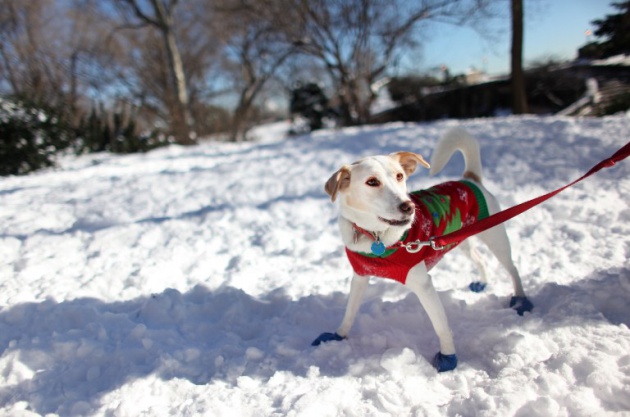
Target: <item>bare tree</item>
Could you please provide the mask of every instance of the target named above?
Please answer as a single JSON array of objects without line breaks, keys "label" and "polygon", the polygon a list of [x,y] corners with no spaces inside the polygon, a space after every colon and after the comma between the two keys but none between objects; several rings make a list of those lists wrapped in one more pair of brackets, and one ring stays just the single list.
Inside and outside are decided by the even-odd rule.
[{"label": "bare tree", "polygon": [[332,81],[340,106],[340,112],[345,124],[356,124],[368,121],[370,108],[376,96],[373,86],[386,72],[395,56],[404,49],[415,45],[414,31],[422,20],[442,17],[461,20],[472,17],[487,1],[462,2],[457,0],[423,0],[411,2],[384,0],[260,0],[266,4],[266,9],[278,28],[286,33],[288,38],[304,53],[315,57],[323,63]]},{"label": "bare tree", "polygon": [[168,126],[180,143],[194,143],[193,133],[203,124],[207,127],[217,118],[208,117],[218,85],[230,86],[237,99],[230,134],[233,140],[244,139],[258,97],[274,75],[291,59],[295,65],[317,69],[317,82],[327,76],[345,125],[369,122],[370,108],[376,95],[374,87],[382,79],[397,56],[419,43],[416,28],[425,19],[448,19],[461,21],[494,0],[189,0],[66,0],[62,2],[54,0],[2,0],[0,11],[0,90],[40,98],[76,109],[80,101],[131,102],[139,107],[142,115],[148,115]]},{"label": "bare tree", "polygon": [[[120,44],[118,61],[119,75],[115,90],[137,106],[142,121],[147,122],[151,128],[167,129],[176,134],[176,121],[185,119],[177,118],[179,102],[169,63],[168,54],[161,31],[139,20],[133,14],[126,18],[126,24],[120,24],[120,16],[116,16],[119,21],[109,36]],[[214,132],[218,124],[224,124],[225,116],[220,121],[212,114],[215,109],[221,111],[209,103],[226,89],[218,84],[225,84],[219,63],[218,53],[221,46],[215,34],[212,9],[207,8],[205,0],[188,0],[178,3],[173,16],[180,59],[185,75],[188,104],[186,108],[192,117],[187,119],[189,124],[183,125],[184,139],[190,144],[190,133],[204,135]],[[131,9],[124,9],[129,14]]]},{"label": "bare tree", "polygon": [[236,141],[244,139],[248,129],[248,120],[255,101],[264,87],[290,55],[296,51],[295,46],[288,42],[284,33],[273,27],[271,20],[265,18],[264,3],[250,2],[239,0],[224,0],[219,2],[217,23],[225,41],[224,56],[224,68],[231,75],[238,97],[232,120],[230,135],[231,140]]},{"label": "bare tree", "polygon": [[109,65],[112,49],[103,39],[108,31],[107,23],[102,20],[90,0],[72,0],[61,5],[53,0],[35,0],[27,2],[16,0],[4,0],[0,15],[0,74],[5,83],[0,83],[0,88],[10,94],[58,108],[62,108],[68,113],[75,113],[79,117],[81,103],[91,89],[97,88],[109,81]]},{"label": "bare tree", "polygon": [[145,2],[138,0],[115,0],[131,23],[139,26],[148,25],[158,30],[162,37],[168,65],[170,85],[174,92],[174,102],[172,118],[172,129],[179,143],[186,144],[191,144],[195,143],[192,130],[192,119],[190,111],[187,81],[181,54],[177,41],[175,27],[175,9],[180,0],[152,0]]},{"label": "bare tree", "polygon": [[239,84],[239,98],[234,112],[231,131],[231,139],[235,141],[245,138],[248,128],[247,124],[249,115],[255,100],[267,82],[274,74],[277,69],[292,52],[290,48],[283,47],[287,44],[277,44],[271,40],[264,41],[264,38],[273,37],[273,32],[268,32],[264,29],[257,30],[255,26],[244,29],[242,36],[237,39],[232,39],[231,46],[241,68]]},{"label": "bare tree", "polygon": [[513,114],[522,114],[527,112],[527,98],[526,94],[522,60],[523,46],[523,0],[511,0],[512,31],[511,62],[511,83],[513,110]]},{"label": "bare tree", "polygon": [[63,92],[68,86],[68,78],[64,76],[63,68],[64,60],[63,51],[53,50],[52,40],[50,36],[56,28],[54,16],[58,13],[52,1],[41,0],[30,2],[26,4],[15,0],[10,0],[3,4],[2,42],[0,42],[0,55],[2,71],[6,75],[9,91],[13,94],[18,95],[31,100],[40,101],[53,105],[60,106],[65,99]]}]

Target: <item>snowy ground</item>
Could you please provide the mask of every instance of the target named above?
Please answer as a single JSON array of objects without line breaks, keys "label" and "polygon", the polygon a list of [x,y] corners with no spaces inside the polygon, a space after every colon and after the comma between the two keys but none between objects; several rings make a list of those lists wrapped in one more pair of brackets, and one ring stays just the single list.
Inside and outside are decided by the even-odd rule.
[{"label": "snowy ground", "polygon": [[[484,294],[469,293],[466,285],[475,278],[471,263],[460,252],[449,253],[432,273],[453,328],[460,364],[455,371],[438,375],[428,361],[439,348],[431,324],[416,299],[397,283],[374,278],[349,339],[312,348],[309,344],[321,331],[335,331],[343,313],[351,273],[336,229],[336,209],[322,190],[325,180],[342,164],[370,154],[412,149],[429,157],[437,137],[447,128],[461,124],[481,140],[486,184],[506,207],[531,198],[571,181],[630,140],[630,117],[618,116],[600,119],[515,117],[425,124],[395,124],[323,132],[284,141],[277,130],[259,129],[260,143],[208,144],[187,148],[174,146],[142,155],[118,156],[103,154],[64,159],[60,169],[26,176],[0,179],[0,414],[15,416],[55,415],[70,416],[629,416],[630,406],[630,160],[602,172],[507,224],[515,259],[535,309],[521,318],[507,307],[511,289],[508,276],[492,258],[488,260],[493,279]],[[436,180],[423,172],[411,178],[412,190],[460,175],[463,163],[458,157]]]}]

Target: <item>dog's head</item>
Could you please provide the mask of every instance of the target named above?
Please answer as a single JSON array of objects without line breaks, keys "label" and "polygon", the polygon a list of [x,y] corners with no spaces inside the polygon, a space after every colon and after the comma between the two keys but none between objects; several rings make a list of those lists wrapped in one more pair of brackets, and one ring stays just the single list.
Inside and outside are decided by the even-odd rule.
[{"label": "dog's head", "polygon": [[341,215],[361,227],[373,231],[383,231],[390,227],[408,228],[413,221],[415,213],[415,207],[407,195],[406,178],[416,170],[419,164],[429,169],[429,165],[421,155],[410,152],[398,152],[388,155],[382,155],[365,158],[350,165],[345,165],[332,175],[325,185],[325,190],[333,202],[338,198],[340,202]]}]

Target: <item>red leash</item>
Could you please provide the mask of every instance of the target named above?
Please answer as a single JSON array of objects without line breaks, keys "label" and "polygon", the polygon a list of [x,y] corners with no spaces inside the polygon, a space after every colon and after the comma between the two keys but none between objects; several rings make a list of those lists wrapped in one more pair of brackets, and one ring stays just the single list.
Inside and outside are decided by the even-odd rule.
[{"label": "red leash", "polygon": [[604,168],[608,168],[630,156],[630,142],[629,142],[609,158],[604,160],[595,166],[583,176],[571,183],[563,187],[544,195],[512,207],[497,213],[469,226],[463,228],[459,230],[443,236],[431,238],[431,246],[435,249],[442,249],[448,245],[460,242],[471,236],[475,235],[504,222],[526,211],[556,195],[565,189],[583,180]]}]

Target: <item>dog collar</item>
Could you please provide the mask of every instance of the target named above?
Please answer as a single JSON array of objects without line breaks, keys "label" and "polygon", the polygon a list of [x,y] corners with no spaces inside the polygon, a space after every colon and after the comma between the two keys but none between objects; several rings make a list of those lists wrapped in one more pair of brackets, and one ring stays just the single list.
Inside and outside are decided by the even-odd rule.
[{"label": "dog collar", "polygon": [[389,249],[394,249],[405,245],[399,241],[392,245],[387,247],[380,239],[379,235],[375,232],[370,232],[353,223],[354,237],[354,243],[358,243],[358,239],[361,234],[367,237],[373,241],[371,245],[371,250],[372,254],[377,256],[381,256]]}]

